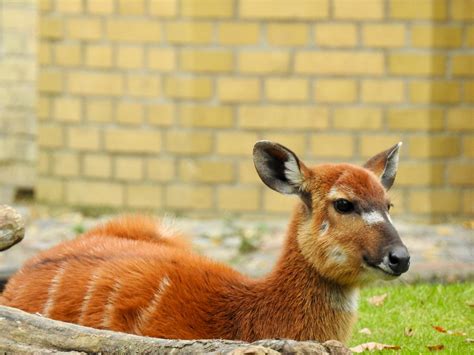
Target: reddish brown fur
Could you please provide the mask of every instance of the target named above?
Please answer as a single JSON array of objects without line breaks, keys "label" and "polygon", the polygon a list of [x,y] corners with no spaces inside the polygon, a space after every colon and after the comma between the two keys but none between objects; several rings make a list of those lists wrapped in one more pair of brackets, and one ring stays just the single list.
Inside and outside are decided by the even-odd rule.
[{"label": "reddish brown fur", "polygon": [[[361,263],[361,252],[376,253],[382,242],[378,229],[367,225],[353,216],[337,214],[331,205],[330,192],[334,187],[353,198],[375,206],[385,206],[387,202],[386,192],[373,172],[349,164],[329,165],[308,168],[301,163],[301,170],[304,175],[304,188],[312,193],[312,214],[301,202],[297,205],[290,223],[283,252],[273,271],[263,279],[253,280],[225,266],[193,253],[179,237],[172,238],[161,236],[160,227],[152,218],[136,216],[123,217],[88,232],[75,240],[63,243],[29,260],[7,285],[0,303],[30,312],[46,313],[51,318],[98,328],[104,328],[156,337],[188,339],[209,338],[240,339],[250,341],[266,338],[314,339],[323,341],[329,339],[348,340],[355,317],[355,310],[348,308],[354,293],[371,275]],[[335,247],[344,251],[347,262],[333,262],[330,257]],[[327,234],[320,232],[323,221],[330,223]]]}]

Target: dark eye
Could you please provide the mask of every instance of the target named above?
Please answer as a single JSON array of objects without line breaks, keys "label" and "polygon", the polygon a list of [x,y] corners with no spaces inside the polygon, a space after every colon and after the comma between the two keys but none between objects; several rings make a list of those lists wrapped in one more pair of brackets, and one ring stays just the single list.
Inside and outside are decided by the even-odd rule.
[{"label": "dark eye", "polygon": [[335,201],[334,202],[334,207],[339,213],[344,214],[350,213],[354,211],[354,204],[349,201],[345,199],[339,199]]}]

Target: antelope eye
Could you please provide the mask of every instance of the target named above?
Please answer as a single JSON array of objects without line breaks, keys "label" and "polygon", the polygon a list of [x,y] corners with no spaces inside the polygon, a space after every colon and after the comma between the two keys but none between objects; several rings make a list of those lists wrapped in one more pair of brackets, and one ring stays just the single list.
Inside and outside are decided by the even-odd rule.
[{"label": "antelope eye", "polygon": [[334,207],[339,213],[344,214],[350,213],[354,211],[354,207],[353,203],[345,199],[339,199],[335,201],[334,202]]}]

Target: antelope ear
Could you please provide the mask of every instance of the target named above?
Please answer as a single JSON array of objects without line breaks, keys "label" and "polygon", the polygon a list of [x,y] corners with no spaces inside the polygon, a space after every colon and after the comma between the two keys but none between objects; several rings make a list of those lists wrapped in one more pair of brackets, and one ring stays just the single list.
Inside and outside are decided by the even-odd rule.
[{"label": "antelope ear", "polygon": [[364,167],[370,170],[376,174],[380,179],[383,186],[388,190],[390,189],[394,182],[396,175],[398,167],[399,155],[399,150],[403,142],[399,142],[399,143],[384,151],[376,155],[371,158],[365,163]]},{"label": "antelope ear", "polygon": [[256,143],[253,150],[253,156],[254,164],[258,174],[264,183],[269,187],[274,190],[284,194],[297,194],[301,196],[304,193],[302,188],[305,178],[305,174],[308,170],[293,152],[287,148],[277,143],[263,140]]}]

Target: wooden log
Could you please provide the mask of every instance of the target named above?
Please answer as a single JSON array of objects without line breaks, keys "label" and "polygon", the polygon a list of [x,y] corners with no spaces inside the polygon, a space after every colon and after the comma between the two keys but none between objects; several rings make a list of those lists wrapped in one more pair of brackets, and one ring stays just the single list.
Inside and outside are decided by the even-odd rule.
[{"label": "wooden log", "polygon": [[8,206],[4,205],[0,205],[0,251],[6,250],[19,242],[23,239],[25,233],[25,229],[24,222],[20,214],[12,208]]}]

